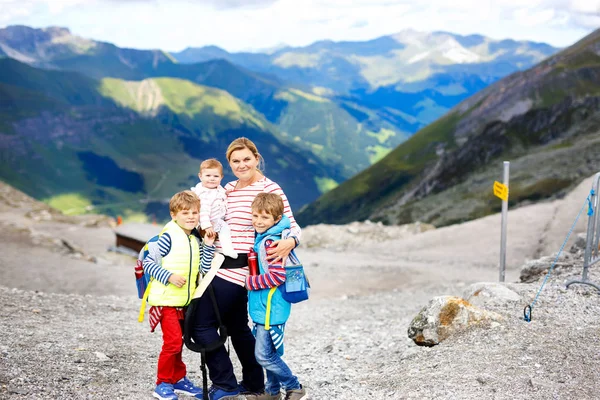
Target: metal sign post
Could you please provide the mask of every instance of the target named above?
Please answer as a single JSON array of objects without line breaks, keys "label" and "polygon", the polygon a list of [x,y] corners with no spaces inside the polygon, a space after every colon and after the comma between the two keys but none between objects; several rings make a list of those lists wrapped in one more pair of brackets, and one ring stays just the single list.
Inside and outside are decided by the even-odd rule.
[{"label": "metal sign post", "polygon": [[499,281],[504,283],[505,279],[506,244],[507,224],[508,196],[509,190],[508,191],[509,181],[509,171],[510,161],[504,161],[503,166],[504,166],[503,177],[503,184],[496,181],[493,188],[494,192],[494,195],[502,199],[502,211],[501,234],[500,258],[499,275]]}]

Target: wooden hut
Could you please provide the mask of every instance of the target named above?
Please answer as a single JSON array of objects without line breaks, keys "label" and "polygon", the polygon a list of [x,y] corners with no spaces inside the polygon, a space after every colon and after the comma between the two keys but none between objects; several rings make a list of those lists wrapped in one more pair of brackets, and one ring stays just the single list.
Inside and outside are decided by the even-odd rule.
[{"label": "wooden hut", "polygon": [[148,223],[126,223],[115,228],[116,240],[116,245],[117,249],[122,248],[128,249],[136,253],[138,253],[149,239],[161,232],[162,226]]}]

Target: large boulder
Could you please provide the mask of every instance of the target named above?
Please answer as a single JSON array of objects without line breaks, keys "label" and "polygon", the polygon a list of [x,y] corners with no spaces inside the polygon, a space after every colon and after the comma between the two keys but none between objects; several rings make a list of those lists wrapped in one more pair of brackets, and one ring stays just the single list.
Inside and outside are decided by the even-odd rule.
[{"label": "large boulder", "polygon": [[496,313],[478,308],[462,298],[453,296],[440,296],[432,299],[419,313],[412,321],[408,329],[408,335],[417,345],[426,346],[433,346],[438,344],[452,335],[474,325],[479,325],[489,323],[493,321],[500,321],[504,318]]},{"label": "large boulder", "polygon": [[508,287],[507,284],[490,282],[478,282],[467,287],[463,292],[463,298],[473,305],[479,307],[488,309],[495,308],[505,309],[514,303],[523,301],[520,295]]}]

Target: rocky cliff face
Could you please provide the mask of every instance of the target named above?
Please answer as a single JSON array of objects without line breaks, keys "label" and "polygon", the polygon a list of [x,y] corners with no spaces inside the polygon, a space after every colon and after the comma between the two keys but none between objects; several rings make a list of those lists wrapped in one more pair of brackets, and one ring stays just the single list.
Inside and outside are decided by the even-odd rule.
[{"label": "rocky cliff face", "polygon": [[313,219],[335,224],[365,218],[397,224],[420,220],[440,226],[476,218],[498,210],[501,203],[491,196],[493,180],[502,180],[502,161],[511,161],[510,200],[512,205],[528,201],[537,201],[564,194],[565,188],[571,188],[585,177],[597,172],[599,163],[597,134],[600,130],[600,29],[569,48],[529,70],[511,75],[461,103],[441,119],[418,133],[377,164],[346,182],[305,209],[298,219],[306,223]]}]

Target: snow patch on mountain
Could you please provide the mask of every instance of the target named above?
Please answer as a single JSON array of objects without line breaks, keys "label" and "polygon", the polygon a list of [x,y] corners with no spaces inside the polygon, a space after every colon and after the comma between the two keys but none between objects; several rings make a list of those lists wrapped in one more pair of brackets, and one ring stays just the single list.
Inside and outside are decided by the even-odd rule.
[{"label": "snow patch on mountain", "polygon": [[443,57],[455,63],[471,63],[475,62],[480,61],[480,56],[477,54],[465,48],[453,38],[447,38],[439,47]]},{"label": "snow patch on mountain", "polygon": [[429,56],[431,52],[429,51],[425,51],[427,52],[420,53],[410,58],[407,62],[408,64],[412,64],[424,59]]}]

